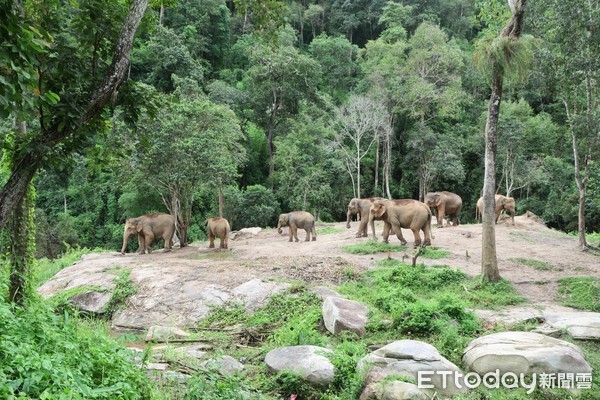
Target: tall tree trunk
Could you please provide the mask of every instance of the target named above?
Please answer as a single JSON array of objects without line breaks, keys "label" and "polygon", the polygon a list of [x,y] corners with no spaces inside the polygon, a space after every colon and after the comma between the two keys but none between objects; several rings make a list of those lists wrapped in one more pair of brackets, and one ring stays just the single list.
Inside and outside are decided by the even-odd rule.
[{"label": "tall tree trunk", "polygon": [[222,218],[223,218],[223,195],[222,186],[223,185],[219,184],[219,217]]},{"label": "tall tree trunk", "polygon": [[[496,64],[493,68],[492,87],[485,130],[485,166],[483,196],[482,229],[482,279],[496,283],[500,278],[496,253],[495,230],[495,184],[497,141],[497,127],[502,96],[503,74],[502,68]],[[511,19],[500,33],[500,37],[508,37],[512,40],[518,40],[522,31],[526,0],[508,0],[512,13]]]},{"label": "tall tree trunk", "polygon": [[379,139],[377,140],[376,149],[375,172],[374,183],[374,188],[373,195],[376,196],[378,195],[378,190],[379,170],[379,159],[380,143]]},{"label": "tall tree trunk", "polygon": [[482,229],[482,279],[494,282],[498,281],[500,278],[497,261],[495,235],[495,186],[497,139],[497,126],[499,115],[502,92],[502,75],[498,68],[495,68],[493,76],[492,93],[490,99],[485,130],[485,166],[483,196]]},{"label": "tall tree trunk", "polygon": [[[591,154],[588,153],[585,158],[585,165],[582,172],[580,151],[575,128],[573,124],[573,119],[575,116],[571,114],[567,100],[563,99],[568,120],[572,138],[572,144],[574,160],[574,174],[576,183],[578,190],[578,242],[579,248],[583,250],[587,247],[586,231],[585,205],[587,185],[589,180],[590,172]],[[574,97],[574,102],[576,101]]]},{"label": "tall tree trunk", "polygon": [[33,151],[27,153],[15,162],[8,180],[0,192],[0,229],[6,225],[12,212],[17,208],[19,203],[25,196],[31,181],[41,165],[41,161],[55,146],[74,133],[77,127],[85,125],[100,114],[115,94],[126,75],[129,67],[130,54],[135,32],[147,7],[147,0],[134,0],[127,15],[116,44],[112,62],[101,83],[92,93],[87,106],[78,121],[74,121],[71,125],[60,126],[56,123],[44,129],[41,134],[30,147]]}]

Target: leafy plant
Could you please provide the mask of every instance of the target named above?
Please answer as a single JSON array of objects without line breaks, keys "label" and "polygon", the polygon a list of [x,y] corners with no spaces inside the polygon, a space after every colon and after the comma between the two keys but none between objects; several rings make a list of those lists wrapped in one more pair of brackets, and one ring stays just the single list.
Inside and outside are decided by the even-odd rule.
[{"label": "leafy plant", "polygon": [[106,312],[109,316],[122,307],[125,303],[128,298],[133,295],[137,293],[138,287],[132,284],[132,280],[130,274],[131,271],[127,269],[120,272],[118,276],[114,279],[115,287],[112,296],[106,308]]}]

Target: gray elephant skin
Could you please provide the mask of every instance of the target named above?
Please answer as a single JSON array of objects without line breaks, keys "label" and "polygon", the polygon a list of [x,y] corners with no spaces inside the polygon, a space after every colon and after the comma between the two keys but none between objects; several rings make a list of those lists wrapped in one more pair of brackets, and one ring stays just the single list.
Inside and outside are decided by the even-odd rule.
[{"label": "gray elephant skin", "polygon": [[[416,200],[410,199],[401,199],[399,200],[378,200],[373,203],[370,210],[370,223],[373,234],[373,239],[377,239],[374,233],[374,220],[384,220],[383,241],[387,244],[390,230],[396,235],[402,244],[407,243],[402,234],[401,228],[411,229],[415,237],[414,246],[431,246],[431,213],[429,208],[426,204]],[[424,241],[421,240],[420,231],[423,231],[424,237]]]},{"label": "gray elephant skin", "polygon": [[448,216],[452,218],[453,226],[459,225],[460,221],[458,216],[462,206],[462,200],[460,196],[454,193],[447,191],[443,191],[439,192],[430,192],[425,195],[425,204],[430,207],[430,209],[434,210],[437,218],[437,227],[442,229],[445,216]]},{"label": "gray elephant skin", "polygon": [[230,225],[227,219],[220,217],[214,217],[212,218],[208,218],[206,222],[206,228],[210,243],[209,244],[209,248],[214,248],[215,246],[214,242],[217,237],[220,239],[220,249],[228,249],[228,242],[230,231]]},{"label": "gray elephant skin", "polygon": [[370,198],[354,198],[349,202],[347,210],[347,221],[346,225],[347,229],[350,229],[350,223],[353,216],[358,215],[360,221],[358,230],[355,237],[368,237],[368,233],[367,231],[369,219],[370,212],[370,208],[375,200],[385,200],[380,197],[372,197]]},{"label": "gray elephant skin", "polygon": [[[514,221],[516,202],[513,197],[507,197],[496,193],[495,198],[495,223],[497,224],[500,215],[503,210],[511,213],[512,226],[515,225]],[[483,197],[480,197],[477,203],[476,212],[476,221],[481,222],[483,210]]]},{"label": "gray elephant skin", "polygon": [[314,242],[317,239],[315,227],[315,218],[311,213],[304,211],[294,211],[289,213],[280,214],[277,229],[278,233],[282,234],[282,227],[289,227],[289,241],[292,242],[294,238],[297,243],[299,240],[297,234],[297,229],[304,229],[306,232],[306,237],[305,241],[311,241],[311,235]]},{"label": "gray elephant skin", "polygon": [[163,252],[172,251],[173,239],[176,227],[176,218],[169,214],[157,213],[153,213],[134,218],[127,219],[125,223],[121,253],[124,254],[128,243],[129,237],[136,234],[138,238],[139,248],[137,252],[141,254],[150,253],[152,250],[152,244],[154,240],[164,239],[164,247]]}]

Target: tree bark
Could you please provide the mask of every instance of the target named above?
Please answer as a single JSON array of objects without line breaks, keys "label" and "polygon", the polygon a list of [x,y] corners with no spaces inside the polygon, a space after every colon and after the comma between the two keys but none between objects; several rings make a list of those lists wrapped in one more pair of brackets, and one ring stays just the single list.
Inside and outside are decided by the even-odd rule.
[{"label": "tree bark", "polygon": [[[493,68],[492,87],[485,130],[485,166],[483,196],[482,229],[482,280],[495,282],[500,279],[497,260],[495,236],[495,185],[497,138],[497,127],[502,95],[503,71],[497,63]],[[501,37],[508,37],[512,40],[518,40],[522,31],[525,4],[527,0],[511,0],[512,17],[500,34]]]},{"label": "tree bark", "polygon": [[39,136],[30,143],[33,150],[16,159],[10,177],[0,192],[0,229],[6,225],[12,213],[26,194],[29,184],[40,167],[42,161],[52,148],[74,133],[78,128],[86,124],[99,115],[116,93],[127,73],[130,62],[130,53],[133,43],[135,32],[147,7],[147,0],[134,0],[132,5],[126,17],[115,47],[115,52],[112,62],[101,83],[92,93],[89,102],[79,119],[68,125],[63,125],[56,122],[43,130]]}]

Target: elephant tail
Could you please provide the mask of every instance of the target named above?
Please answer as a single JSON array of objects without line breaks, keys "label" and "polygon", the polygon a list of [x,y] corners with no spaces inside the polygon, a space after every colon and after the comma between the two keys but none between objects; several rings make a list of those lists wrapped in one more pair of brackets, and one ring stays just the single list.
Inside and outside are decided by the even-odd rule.
[{"label": "elephant tail", "polygon": [[434,235],[433,234],[433,229],[431,229],[432,218],[432,214],[430,211],[428,214],[427,220],[428,226],[431,228],[429,229],[430,233],[431,239],[435,239]]}]

